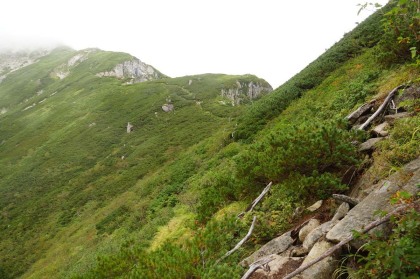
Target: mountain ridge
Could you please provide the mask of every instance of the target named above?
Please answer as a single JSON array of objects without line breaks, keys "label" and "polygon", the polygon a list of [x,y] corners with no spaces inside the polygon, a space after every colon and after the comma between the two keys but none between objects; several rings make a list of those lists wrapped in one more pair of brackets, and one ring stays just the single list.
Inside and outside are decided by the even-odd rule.
[{"label": "mountain ridge", "polygon": [[[355,188],[362,192],[419,156],[418,140],[419,110],[418,98],[419,78],[418,63],[405,56],[395,56],[402,48],[392,32],[382,29],[381,22],[387,19],[385,10],[376,13],[288,82],[274,91],[266,81],[251,75],[206,74],[171,78],[161,75],[156,79],[135,83],[136,76],[130,63],[124,76],[124,62],[133,60],[132,55],[97,50],[87,53],[64,48],[55,50],[32,64],[10,73],[0,84],[0,197],[0,278],[240,278],[246,271],[239,263],[271,240],[287,233],[315,215],[320,223],[329,219],[339,206],[332,194],[351,194]],[[404,112],[407,117],[392,120],[385,132],[389,135],[367,151],[360,151],[357,144],[371,137],[380,137],[371,129],[367,132],[357,131],[345,120],[347,115],[368,102],[374,111],[390,90],[402,84],[410,84],[410,89],[396,90],[394,106],[385,113]],[[355,264],[345,251],[342,256],[344,273],[356,266],[358,274],[369,274],[369,264]],[[272,185],[268,193],[250,212],[246,209],[268,184]],[[312,215],[304,209],[318,200],[324,200],[321,211]],[[248,233],[250,238],[234,253],[228,253]],[[410,217],[414,229],[420,225],[414,212]],[[417,198],[400,195],[396,198],[407,203]],[[416,267],[407,263],[405,270],[410,274]],[[409,259],[411,250],[401,247]],[[301,261],[308,251],[301,251]],[[290,239],[296,238],[296,229]],[[393,224],[395,228],[405,223]]]}]

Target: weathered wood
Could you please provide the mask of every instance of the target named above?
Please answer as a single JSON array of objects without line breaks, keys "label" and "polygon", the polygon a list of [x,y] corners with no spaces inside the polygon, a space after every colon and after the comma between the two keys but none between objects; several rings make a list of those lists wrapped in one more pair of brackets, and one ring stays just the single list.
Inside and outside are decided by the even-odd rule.
[{"label": "weathered wood", "polygon": [[263,197],[267,194],[270,189],[272,185],[272,182],[270,182],[263,190],[257,198],[249,205],[245,211],[237,215],[239,216],[236,217],[240,218],[245,215],[246,212],[248,212],[252,211],[257,204],[261,201]]},{"label": "weathered wood", "polygon": [[381,105],[372,116],[371,116],[360,126],[359,126],[358,130],[364,130],[380,113],[385,109],[387,105],[393,97],[397,91],[399,89],[406,86],[407,85],[399,85],[390,92]]},{"label": "weathered wood", "polygon": [[229,251],[216,262],[219,262],[221,261],[233,253],[241,247],[250,237],[253,231],[255,225],[256,219],[256,215],[255,217],[254,215],[253,220],[248,232],[242,240],[238,242],[236,246],[232,249]]},{"label": "weathered wood", "polygon": [[346,119],[353,122],[357,120],[359,117],[363,115],[373,107],[374,103],[377,100],[373,100],[368,103],[366,103],[364,104],[354,111],[347,116]]},{"label": "weathered wood", "polygon": [[352,198],[348,196],[339,194],[333,194],[332,197],[337,200],[341,201],[346,202],[354,206],[358,204],[359,202],[360,201],[354,198]]},{"label": "weathered wood", "polygon": [[248,279],[255,271],[263,266],[268,263],[274,260],[274,255],[270,255],[268,256],[263,258],[259,260],[258,260],[251,264],[248,270],[241,278],[242,279]]},{"label": "weathered wood", "polygon": [[[299,274],[313,265],[326,258],[354,239],[353,234],[351,236],[343,240],[328,250],[323,254],[317,258],[300,267],[294,271],[283,278],[284,279],[290,279]],[[378,226],[390,220],[391,216],[395,215],[407,209],[411,205],[405,205],[398,207],[394,210],[383,217],[367,225],[360,233],[365,233]]]}]

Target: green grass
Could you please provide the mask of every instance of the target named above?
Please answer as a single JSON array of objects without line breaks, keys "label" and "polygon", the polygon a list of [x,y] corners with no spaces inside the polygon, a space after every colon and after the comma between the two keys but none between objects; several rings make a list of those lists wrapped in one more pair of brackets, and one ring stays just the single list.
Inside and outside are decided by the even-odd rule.
[{"label": "green grass", "polygon": [[[271,93],[256,100],[246,99],[246,87],[242,93],[244,105],[232,106],[230,100],[221,97],[221,90],[252,82],[270,87],[265,81],[252,75],[238,76],[214,74],[169,78],[163,75],[157,80],[125,86],[123,80],[96,77],[96,73],[112,69],[117,64],[133,58],[129,54],[98,51],[88,53],[88,59],[70,68],[70,74],[64,79],[57,78],[53,73],[79,52],[65,48],[56,49],[37,63],[12,73],[0,84],[0,107],[8,110],[0,116],[0,275],[5,278],[98,278],[121,277],[175,278],[193,276],[203,278],[238,278],[244,271],[236,264],[257,247],[290,227],[296,220],[291,215],[295,208],[344,189],[340,179],[344,171],[360,161],[349,141],[361,136],[347,130],[341,119],[359,105],[375,97],[380,98],[398,84],[419,78],[418,70],[408,65],[378,66],[376,43],[381,39],[380,16],[376,14],[289,81]],[[409,120],[397,121],[388,140],[381,145],[374,157],[386,162],[386,169],[380,169],[381,173],[386,173],[417,156],[418,116]],[[241,221],[234,219],[260,192],[269,181],[275,182],[271,192],[254,211],[259,220],[252,237],[241,249],[221,263],[216,261],[244,236],[253,217],[249,214]],[[174,104],[174,111],[165,113],[160,106],[169,103]],[[126,133],[127,121],[135,127],[131,133]],[[417,112],[416,103],[408,103],[409,110]]]},{"label": "green grass", "polygon": [[[69,236],[68,241],[64,236],[75,223],[86,224],[86,228],[74,235],[89,235],[89,239],[81,246],[93,252],[104,242],[103,238],[124,229],[119,243],[132,234],[143,234],[144,244],[152,239],[158,227],[167,223],[173,216],[172,208],[178,201],[175,196],[185,190],[184,182],[200,167],[200,158],[178,157],[186,150],[198,143],[206,140],[218,131],[233,129],[233,120],[243,108],[222,104],[220,89],[235,85],[236,81],[267,83],[253,76],[233,76],[209,74],[172,79],[167,78],[131,85],[123,85],[124,81],[113,78],[98,78],[95,73],[112,69],[115,65],[131,58],[128,54],[107,52],[96,50],[88,54],[88,59],[72,67],[68,76],[61,80],[51,73],[78,53],[72,50],[63,48],[55,50],[37,63],[10,74],[0,85],[0,103],[9,110],[0,117],[0,183],[1,233],[5,240],[0,242],[2,269],[11,276],[20,275],[41,258],[56,258],[61,262],[41,269],[52,274],[67,264],[66,257],[67,250],[60,251],[59,247],[67,245],[69,249],[75,239]],[[158,171],[156,181],[139,189],[142,193],[131,206],[120,203],[100,219],[88,224],[79,218],[95,212],[102,212],[117,197],[129,191],[142,180]],[[161,107],[169,99],[175,108],[173,112],[165,113]],[[135,125],[132,133],[126,134],[127,121]],[[83,250],[70,252],[73,257],[82,256]],[[137,203],[141,205],[141,210],[136,210]],[[190,78],[194,82],[188,86]]]}]

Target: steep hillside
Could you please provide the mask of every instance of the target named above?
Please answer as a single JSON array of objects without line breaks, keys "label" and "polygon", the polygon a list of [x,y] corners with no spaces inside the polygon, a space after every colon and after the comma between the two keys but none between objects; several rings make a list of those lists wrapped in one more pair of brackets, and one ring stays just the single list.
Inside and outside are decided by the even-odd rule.
[{"label": "steep hillside", "polygon": [[[419,40],[410,32],[419,28],[414,1],[393,2],[373,15],[285,84],[274,90],[263,80],[251,75],[233,76],[214,74],[170,78],[128,54],[107,52],[93,49],[78,51],[65,48],[56,49],[32,64],[8,73],[0,84],[0,234],[0,275],[4,278],[195,278],[240,278],[261,252],[260,248],[269,246],[268,253],[280,254],[275,245],[282,245],[277,237],[285,236],[287,258],[292,254],[299,258],[275,274],[255,273],[253,278],[280,278],[298,267],[311,251],[303,247],[302,227],[311,222],[318,228],[331,220],[340,204],[332,198],[332,194],[344,194],[359,198],[388,186],[396,191],[390,202],[384,197],[385,205],[402,204],[412,207],[412,212],[393,217],[394,231],[389,238],[378,238],[361,250],[342,251],[342,266],[335,271],[342,277],[375,278],[375,272],[381,272],[381,277],[414,275],[418,271],[418,230],[419,226],[417,176],[405,165],[419,158],[419,99],[420,77],[418,54]],[[365,132],[357,128],[383,103],[390,91],[398,86],[393,101]],[[364,104],[370,108],[351,123],[346,117]],[[387,119],[391,119],[385,131],[374,132],[371,128]],[[359,144],[370,138],[381,143],[364,150]],[[374,259],[386,258],[387,246],[393,247],[393,263]],[[317,212],[306,208],[318,200],[324,201]],[[253,202],[264,189],[268,192],[256,206]],[[412,193],[395,190],[410,183]],[[239,249],[227,254],[248,234]],[[323,278],[332,278],[335,266]],[[368,221],[376,216],[361,216]],[[354,252],[361,261],[352,260]]]},{"label": "steep hillside", "polygon": [[[272,90],[266,82],[253,76],[203,75],[172,79],[166,77],[152,67],[127,54],[106,52],[94,49],[79,51],[59,47],[35,63],[12,72],[0,84],[0,102],[2,109],[0,120],[0,150],[1,234],[5,236],[1,242],[1,268],[13,276],[21,274],[34,262],[45,256],[53,243],[58,243],[62,233],[68,233],[71,226],[80,223],[81,216],[91,216],[103,210],[92,224],[98,231],[88,245],[95,246],[102,241],[102,234],[110,234],[122,225],[124,220],[134,218],[138,224],[131,224],[137,228],[146,222],[145,217],[176,201],[158,200],[159,190],[166,189],[168,195],[182,190],[181,180],[190,175],[196,164],[188,161],[181,172],[170,176],[180,176],[178,183],[171,178],[166,178],[172,186],[161,185],[145,191],[138,199],[137,205],[144,209],[150,204],[155,205],[146,212],[128,206],[127,202],[121,202],[117,208],[104,209],[119,196],[131,189],[144,178],[166,167],[192,145],[196,144],[225,129],[230,129],[242,107],[233,105],[244,104]],[[108,219],[107,214],[116,215],[117,221]],[[169,217],[162,217],[157,222],[165,222]],[[90,232],[83,237],[92,237]],[[131,218],[127,212],[135,213]]]}]

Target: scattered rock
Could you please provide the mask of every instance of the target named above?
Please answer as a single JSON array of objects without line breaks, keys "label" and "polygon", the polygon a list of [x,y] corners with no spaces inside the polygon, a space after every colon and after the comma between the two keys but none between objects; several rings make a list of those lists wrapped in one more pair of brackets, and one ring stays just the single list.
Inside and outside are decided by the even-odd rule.
[{"label": "scattered rock", "polygon": [[410,117],[411,115],[411,113],[407,112],[402,112],[400,113],[385,115],[385,119],[386,121],[393,122],[394,120],[403,118]]},{"label": "scattered rock", "polygon": [[308,249],[302,246],[298,247],[294,247],[291,251],[291,256],[300,257],[307,255],[309,251],[308,250]]},{"label": "scattered rock", "polygon": [[388,180],[383,181],[378,184],[379,188],[372,192],[358,204],[340,221],[327,233],[326,238],[331,241],[338,242],[350,236],[351,236],[353,230],[359,231],[368,224],[377,219],[376,213],[379,211],[383,211],[390,212],[394,207],[389,201],[392,195],[393,195],[398,191],[405,191],[414,195],[418,192],[417,184],[420,182],[420,157],[404,167],[404,169],[390,176]]},{"label": "scattered rock", "polygon": [[268,278],[272,279],[277,278],[281,278],[295,269],[299,267],[303,260],[303,258],[297,257],[283,257],[278,255],[274,255],[274,260],[268,263],[266,270],[262,269],[259,269],[252,274],[251,279],[264,279]]},{"label": "scattered rock", "polygon": [[410,100],[413,100],[420,99],[420,85],[418,84],[414,84],[404,90],[401,95],[396,96],[394,100],[396,105],[398,109],[404,109],[403,105],[402,107],[402,102]]},{"label": "scattered rock", "polygon": [[302,243],[304,241],[306,237],[309,233],[320,225],[320,223],[318,219],[317,219],[311,218],[308,223],[303,227],[301,229],[299,232],[299,239]]},{"label": "scattered rock", "polygon": [[133,130],[134,126],[129,122],[128,121],[127,128],[127,133],[131,133]]},{"label": "scattered rock", "polygon": [[359,148],[359,152],[371,152],[376,149],[375,145],[380,141],[384,139],[382,138],[372,138],[366,141],[361,144],[360,144]]},{"label": "scattered rock", "polygon": [[350,209],[350,207],[349,203],[345,202],[343,202],[337,209],[335,214],[331,220],[334,221],[338,221],[342,219],[348,213]]},{"label": "scattered rock", "polygon": [[256,251],[251,255],[243,260],[240,264],[245,267],[248,266],[259,259],[265,256],[272,254],[279,254],[281,253],[290,247],[294,241],[294,240],[291,236],[291,232],[289,231],[278,237],[274,239],[273,239],[267,243],[258,250]]},{"label": "scattered rock", "polygon": [[389,127],[389,123],[387,122],[383,122],[383,123],[373,128],[372,131],[375,135],[382,137],[388,136],[389,132],[387,130]]},{"label": "scattered rock", "polygon": [[174,110],[174,105],[172,104],[166,104],[162,105],[162,110],[165,112],[170,112]]},{"label": "scattered rock", "polygon": [[[306,279],[331,279],[334,271],[337,268],[338,264],[337,258],[339,254],[339,250],[338,252],[324,259],[305,270],[300,274],[293,278]],[[329,249],[334,246],[332,243],[325,241],[320,241],[315,244],[305,259],[302,264],[303,265],[317,258],[323,254]]]},{"label": "scattered rock", "polygon": [[339,221],[331,221],[333,220],[326,222],[321,225],[310,232],[305,239],[302,245],[305,249],[310,250],[314,245],[320,238],[328,233],[338,222]]},{"label": "scattered rock", "polygon": [[318,201],[306,209],[309,210],[307,211],[313,212],[320,208],[322,206],[323,200],[320,200]]}]

